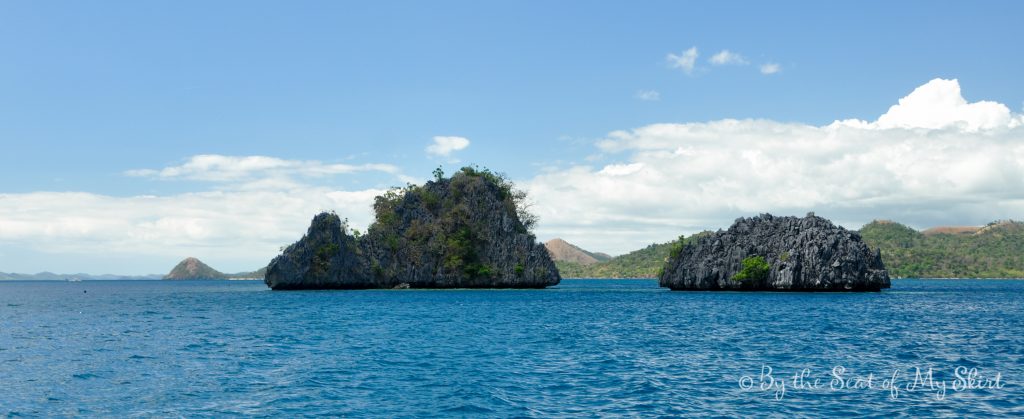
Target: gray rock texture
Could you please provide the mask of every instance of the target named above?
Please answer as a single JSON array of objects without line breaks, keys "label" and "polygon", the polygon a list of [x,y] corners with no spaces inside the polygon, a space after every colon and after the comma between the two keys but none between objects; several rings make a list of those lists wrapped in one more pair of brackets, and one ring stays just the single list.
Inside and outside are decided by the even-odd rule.
[{"label": "gray rock texture", "polygon": [[[890,287],[890,279],[877,250],[872,252],[857,233],[849,231],[811,213],[804,217],[777,217],[767,214],[749,218],[740,218],[727,230],[710,234],[680,248],[677,254],[671,256],[659,278],[660,285],[674,290],[763,290],[786,291],[876,291]],[[733,279],[741,270],[744,258],[761,256],[770,267],[763,277],[740,280]]]},{"label": "gray rock texture", "polygon": [[270,263],[265,282],[273,289],[444,288],[541,288],[558,284],[561,278],[545,247],[537,242],[520,219],[511,185],[490,172],[466,168],[449,178],[441,178],[421,186],[413,186],[378,197],[374,205],[376,220],[365,235],[358,238],[349,235],[337,215],[328,213],[317,215],[304,238],[289,247]]},{"label": "gray rock texture", "polygon": [[348,233],[340,218],[335,213],[322,213],[314,217],[305,237],[285,249],[282,254],[273,259],[267,269],[264,281],[271,288],[277,290],[318,289],[353,289],[374,288],[373,281],[366,268],[357,240]]}]

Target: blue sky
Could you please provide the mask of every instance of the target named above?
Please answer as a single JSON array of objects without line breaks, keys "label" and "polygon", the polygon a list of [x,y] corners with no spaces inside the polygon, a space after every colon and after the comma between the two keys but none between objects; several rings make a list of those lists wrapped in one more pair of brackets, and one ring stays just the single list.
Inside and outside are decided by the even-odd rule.
[{"label": "blue sky", "polygon": [[[241,193],[279,193],[288,203],[301,193],[364,192],[428,177],[431,168],[475,163],[502,171],[550,199],[541,205],[540,240],[562,235],[596,251],[618,253],[697,229],[726,227],[733,217],[759,212],[757,204],[726,204],[720,218],[655,215],[625,204],[633,201],[652,206],[678,203],[630,198],[630,190],[644,190],[642,181],[595,205],[622,211],[573,225],[561,209],[552,177],[577,173],[585,180],[609,167],[653,167],[644,154],[646,147],[608,147],[611,134],[664,123],[685,124],[737,119],[823,127],[837,120],[875,121],[902,98],[934,79],[956,80],[966,102],[989,101],[1005,105],[1015,119],[1024,104],[1020,39],[1024,39],[1021,2],[687,2],[101,2],[0,2],[0,174],[0,194],[6,194],[0,225],[20,234],[0,232],[0,271],[163,272],[184,256],[197,256],[224,270],[246,270],[270,259],[278,246],[300,236],[313,208],[297,206],[293,218],[278,220],[282,231],[268,236],[212,233],[209,226],[220,222],[201,211],[182,221],[126,199],[152,195],[174,202],[197,193],[219,193],[244,205],[251,201],[282,206]],[[902,207],[850,206],[828,199],[788,205],[766,202],[762,209],[789,212],[823,208],[841,222],[855,224],[886,215],[922,228],[931,223],[969,224],[1017,214],[1019,197],[996,187],[998,194],[980,196],[972,205],[989,207],[991,213],[913,210]],[[48,223],[21,217],[34,209],[57,211],[42,191],[76,209],[80,193],[135,210],[122,216],[146,225],[193,226],[196,233],[189,237],[149,236],[154,245],[147,251],[111,231],[128,227],[83,216]],[[222,165],[241,165],[247,155],[344,167],[327,176],[277,170],[261,187],[209,175],[159,176],[161,170],[185,165],[198,155],[232,156]],[[466,138],[470,145],[442,156],[424,151],[437,135]],[[1016,153],[1020,131],[1014,128],[993,149]],[[693,47],[697,53],[692,69],[675,67],[669,55],[681,56]],[[991,176],[1015,180],[1021,162],[1011,157],[1005,169]],[[732,63],[717,65],[710,58],[724,51],[739,55]],[[274,223],[274,215],[238,214],[238,219]],[[336,199],[316,207],[351,208]],[[764,64],[777,64],[778,72],[763,75]],[[245,181],[268,178],[246,170]],[[366,164],[387,165],[387,170],[356,168]],[[619,229],[630,236],[605,235]]]}]

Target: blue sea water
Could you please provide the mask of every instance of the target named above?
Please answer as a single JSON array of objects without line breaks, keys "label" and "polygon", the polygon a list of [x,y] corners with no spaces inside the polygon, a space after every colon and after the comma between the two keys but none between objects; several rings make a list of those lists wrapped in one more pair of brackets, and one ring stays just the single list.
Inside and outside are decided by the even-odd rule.
[{"label": "blue sea water", "polygon": [[[885,292],[854,294],[695,292],[669,292],[650,280],[565,280],[559,286],[543,290],[414,290],[271,292],[259,282],[158,282],[154,281],[0,282],[0,416],[74,415],[93,416],[494,416],[507,417],[707,415],[908,415],[923,416],[1024,415],[1024,280],[898,280]],[[956,368],[975,369],[991,388],[957,388]],[[831,373],[844,367],[841,384]]]}]

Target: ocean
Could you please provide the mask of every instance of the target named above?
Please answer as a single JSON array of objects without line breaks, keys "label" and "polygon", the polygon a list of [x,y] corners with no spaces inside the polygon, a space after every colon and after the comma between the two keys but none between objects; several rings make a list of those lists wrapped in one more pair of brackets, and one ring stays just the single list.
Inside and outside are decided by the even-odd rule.
[{"label": "ocean", "polygon": [[152,281],[0,282],[0,416],[248,416],[499,417],[759,415],[833,416],[837,415],[1024,416],[1024,280],[894,280],[892,290],[871,293],[669,292],[650,280],[566,280],[545,290],[396,290],[271,292],[260,281]]}]

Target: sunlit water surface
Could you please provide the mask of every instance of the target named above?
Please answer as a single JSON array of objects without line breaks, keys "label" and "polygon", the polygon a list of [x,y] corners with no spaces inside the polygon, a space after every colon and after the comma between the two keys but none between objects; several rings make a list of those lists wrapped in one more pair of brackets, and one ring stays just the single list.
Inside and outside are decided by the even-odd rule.
[{"label": "sunlit water surface", "polygon": [[[897,280],[890,291],[860,294],[669,292],[650,280],[564,280],[559,286],[543,290],[418,290],[271,292],[260,282],[0,282],[0,415],[194,416],[255,415],[437,416],[718,415],[735,416],[775,414],[824,415],[1024,415],[1024,281],[932,280]],[[1001,378],[986,388],[955,389],[957,367],[976,368],[981,379]],[[923,373],[932,368],[932,381],[915,385],[915,368]],[[831,373],[837,366],[845,369],[841,385]],[[792,378],[807,368],[803,381]],[[890,388],[895,371],[897,392]]]}]

